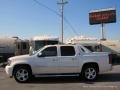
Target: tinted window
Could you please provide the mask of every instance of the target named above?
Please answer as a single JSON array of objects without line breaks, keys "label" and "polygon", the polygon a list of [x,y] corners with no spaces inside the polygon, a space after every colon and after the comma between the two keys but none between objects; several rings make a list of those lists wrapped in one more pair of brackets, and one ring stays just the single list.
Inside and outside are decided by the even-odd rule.
[{"label": "tinted window", "polygon": [[55,47],[50,47],[46,48],[46,49],[42,51],[42,54],[45,56],[57,56],[57,48]]},{"label": "tinted window", "polygon": [[92,47],[93,46],[85,46],[87,49],[93,52],[94,51]]},{"label": "tinted window", "polygon": [[17,45],[17,49],[20,49],[20,45],[18,43]]},{"label": "tinted window", "polygon": [[75,55],[75,51],[73,46],[62,46],[60,47],[61,51],[61,56],[74,56]]},{"label": "tinted window", "polygon": [[23,49],[27,49],[27,45],[24,41],[22,44],[23,45]]},{"label": "tinted window", "polygon": [[84,53],[86,51],[81,47],[81,49]]}]

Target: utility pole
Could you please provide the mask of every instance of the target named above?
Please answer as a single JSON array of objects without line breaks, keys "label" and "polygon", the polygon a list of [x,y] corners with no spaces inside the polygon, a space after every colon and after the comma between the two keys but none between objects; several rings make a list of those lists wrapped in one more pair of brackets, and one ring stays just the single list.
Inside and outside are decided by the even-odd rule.
[{"label": "utility pole", "polygon": [[61,5],[61,43],[63,43],[64,35],[64,5],[68,3],[67,1],[61,0],[60,1],[58,4]]}]

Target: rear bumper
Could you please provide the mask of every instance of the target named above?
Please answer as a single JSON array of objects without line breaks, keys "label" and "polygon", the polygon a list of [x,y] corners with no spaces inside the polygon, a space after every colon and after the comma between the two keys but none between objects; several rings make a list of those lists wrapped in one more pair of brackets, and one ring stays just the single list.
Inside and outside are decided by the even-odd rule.
[{"label": "rear bumper", "polygon": [[9,66],[6,66],[5,69],[6,74],[10,77],[14,76],[13,75],[13,67]]}]

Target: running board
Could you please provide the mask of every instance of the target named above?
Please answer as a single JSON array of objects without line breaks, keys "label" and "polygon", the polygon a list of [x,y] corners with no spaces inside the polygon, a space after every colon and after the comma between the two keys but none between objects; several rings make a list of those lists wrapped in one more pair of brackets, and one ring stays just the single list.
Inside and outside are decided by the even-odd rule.
[{"label": "running board", "polygon": [[68,77],[75,76],[79,76],[79,74],[38,74],[34,76],[37,77]]}]

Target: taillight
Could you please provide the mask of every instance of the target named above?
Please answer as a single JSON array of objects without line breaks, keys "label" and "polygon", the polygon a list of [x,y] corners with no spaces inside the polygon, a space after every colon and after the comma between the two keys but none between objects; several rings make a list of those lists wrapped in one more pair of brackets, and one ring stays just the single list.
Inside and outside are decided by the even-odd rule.
[{"label": "taillight", "polygon": [[112,64],[112,54],[109,54],[109,64]]}]

